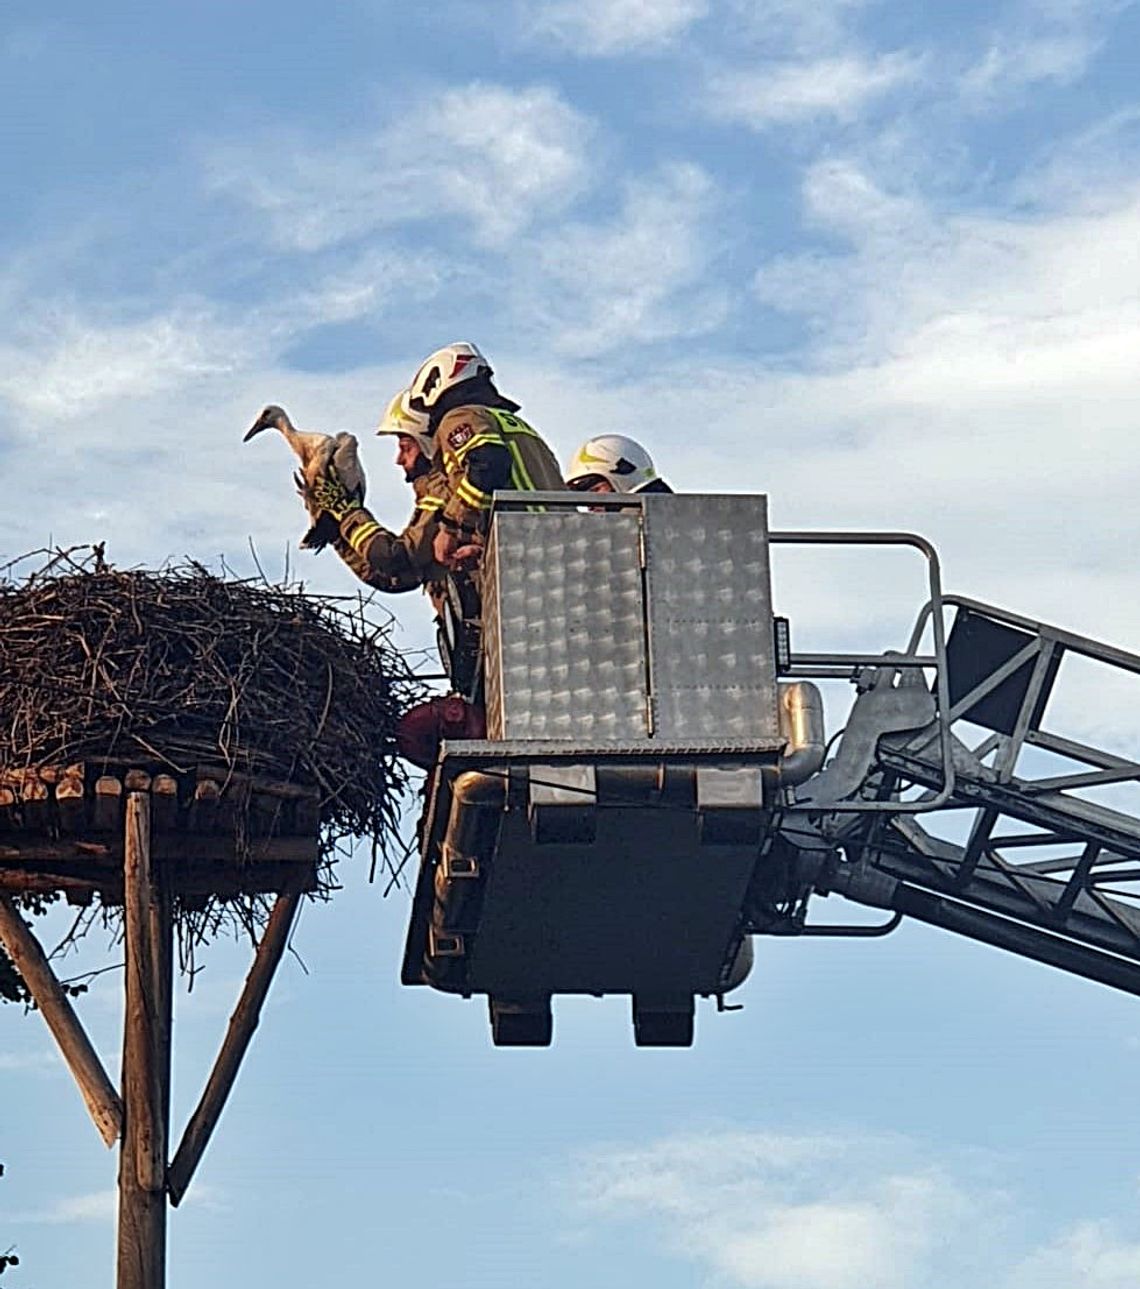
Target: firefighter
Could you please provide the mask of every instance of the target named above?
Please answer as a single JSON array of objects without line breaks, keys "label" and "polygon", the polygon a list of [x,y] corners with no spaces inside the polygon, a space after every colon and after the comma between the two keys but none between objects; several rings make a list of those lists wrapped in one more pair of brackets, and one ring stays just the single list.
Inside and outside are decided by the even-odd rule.
[{"label": "firefighter", "polygon": [[565,485],[572,490],[605,493],[672,493],[673,489],[658,476],[649,453],[637,442],[623,435],[607,434],[587,439],[577,450],[569,462]]},{"label": "firefighter", "polygon": [[403,410],[428,417],[428,428],[448,485],[448,498],[437,519],[438,526],[433,545],[436,562],[449,567],[477,558],[486,533],[494,490],[563,490],[564,486],[556,457],[536,431],[517,415],[520,405],[504,397],[492,382],[492,368],[480,351],[468,342],[456,342],[431,354],[421,365],[404,396]]}]

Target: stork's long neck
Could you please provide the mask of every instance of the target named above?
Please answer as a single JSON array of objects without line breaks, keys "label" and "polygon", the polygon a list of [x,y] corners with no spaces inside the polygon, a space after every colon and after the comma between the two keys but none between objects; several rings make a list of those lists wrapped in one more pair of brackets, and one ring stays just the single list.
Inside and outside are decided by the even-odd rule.
[{"label": "stork's long neck", "polygon": [[277,421],[277,427],[290,446],[298,455],[302,455],[302,445],[304,441],[303,433],[297,430],[287,416],[283,415]]}]

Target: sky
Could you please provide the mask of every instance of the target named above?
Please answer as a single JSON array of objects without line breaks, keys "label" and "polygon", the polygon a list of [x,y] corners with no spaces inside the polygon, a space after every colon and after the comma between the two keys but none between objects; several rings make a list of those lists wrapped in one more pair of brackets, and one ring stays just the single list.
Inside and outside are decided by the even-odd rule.
[{"label": "sky", "polygon": [[[397,527],[411,507],[387,442],[369,438],[385,404],[430,350],[458,338],[474,340],[564,460],[585,435],[614,430],[640,438],[675,488],[768,493],[775,528],[915,529],[937,544],[948,588],[1133,650],[1140,646],[1134,555],[1140,536],[1140,94],[1140,9],[1128,0],[1012,0],[933,6],[906,0],[503,0],[303,5],[290,0],[154,5],[7,2],[0,13],[0,463],[0,562],[45,546],[101,541],[119,567],[182,559],[300,576],[315,590],[342,594],[355,584],[331,554],[308,556],[285,444],[240,438],[265,402],[282,403],[302,427],[358,433],[376,514]],[[702,1003],[692,1051],[634,1050],[624,999],[557,1001],[555,1046],[538,1052],[492,1049],[481,1004],[397,985],[409,894],[369,886],[364,855],[341,866],[344,888],[331,903],[306,907],[234,1097],[169,1235],[171,1288],[413,1282],[698,1289],[1132,1288],[1140,1279],[1140,1016],[1135,999],[909,923],[885,941],[757,942],[757,967],[724,1016]],[[111,1284],[115,1157],[104,1150],[36,1017],[0,1009],[0,1248],[18,1246],[12,1289]],[[899,563],[778,558],[774,593],[800,648],[900,647],[922,600],[921,570]],[[175,1132],[194,1104],[246,969],[246,950],[220,943],[176,1009]],[[1085,735],[1136,754],[1135,706],[1090,682],[1069,708]],[[79,1004],[107,1064],[116,1062],[121,973],[108,972]],[[410,646],[428,636],[427,602],[409,595],[391,603]],[[117,961],[114,946],[95,938],[62,971]]]}]

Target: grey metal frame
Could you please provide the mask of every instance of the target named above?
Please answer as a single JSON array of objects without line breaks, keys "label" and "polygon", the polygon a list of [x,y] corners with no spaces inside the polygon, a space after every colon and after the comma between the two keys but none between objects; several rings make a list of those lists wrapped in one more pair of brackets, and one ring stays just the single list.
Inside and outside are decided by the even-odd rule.
[{"label": "grey metal frame", "polygon": [[[848,855],[835,887],[860,902],[883,904],[935,924],[1134,993],[1140,993],[1140,817],[1079,797],[1080,790],[1111,784],[1140,783],[1140,763],[1051,731],[1042,692],[1066,652],[1140,677],[1140,656],[963,596],[946,596],[923,607],[911,637],[912,652],[929,624],[950,609],[968,611],[1032,638],[960,696],[948,712],[957,767],[952,798],[943,808],[972,814],[962,842],[935,836],[920,821],[901,816],[861,822],[844,808],[831,835]],[[875,771],[936,792],[941,782],[940,757],[930,755],[934,741],[930,730],[881,738]],[[955,730],[977,703],[1020,669],[1029,668],[1009,734],[995,730],[971,746]],[[1076,763],[1070,772],[1033,775],[1022,771],[1021,753],[1037,747]],[[884,900],[884,880],[894,888]]]}]

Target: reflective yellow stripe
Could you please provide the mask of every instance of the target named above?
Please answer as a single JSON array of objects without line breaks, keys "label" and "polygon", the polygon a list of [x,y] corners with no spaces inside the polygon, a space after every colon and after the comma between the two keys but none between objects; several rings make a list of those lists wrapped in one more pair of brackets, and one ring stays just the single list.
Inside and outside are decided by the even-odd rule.
[{"label": "reflective yellow stripe", "polygon": [[418,500],[418,508],[429,511],[436,511],[442,509],[446,503],[444,498],[432,496],[424,496]]},{"label": "reflective yellow stripe", "polygon": [[362,547],[382,528],[379,523],[373,521],[364,524],[353,530],[348,539],[350,546],[359,554],[363,553]]},{"label": "reflective yellow stripe", "polygon": [[460,480],[455,490],[455,495],[466,504],[478,509],[485,509],[491,504],[491,498],[489,494],[478,489],[465,478]]},{"label": "reflective yellow stripe", "polygon": [[496,422],[505,435],[518,434],[525,434],[539,439],[540,435],[529,424],[517,417],[498,409],[484,409]]},{"label": "reflective yellow stripe", "polygon": [[507,445],[513,459],[512,474],[512,482],[518,490],[535,490],[535,485],[527,469],[519,449],[516,444],[508,439]]},{"label": "reflective yellow stripe", "polygon": [[496,433],[484,432],[475,435],[458,449],[450,452],[450,456],[457,463],[461,462],[470,451],[477,447],[488,445],[503,444],[501,436]]},{"label": "reflective yellow stripe", "polygon": [[479,508],[484,508],[490,504],[491,496],[470,483],[466,478],[458,483],[456,490],[456,496],[465,503]]}]

